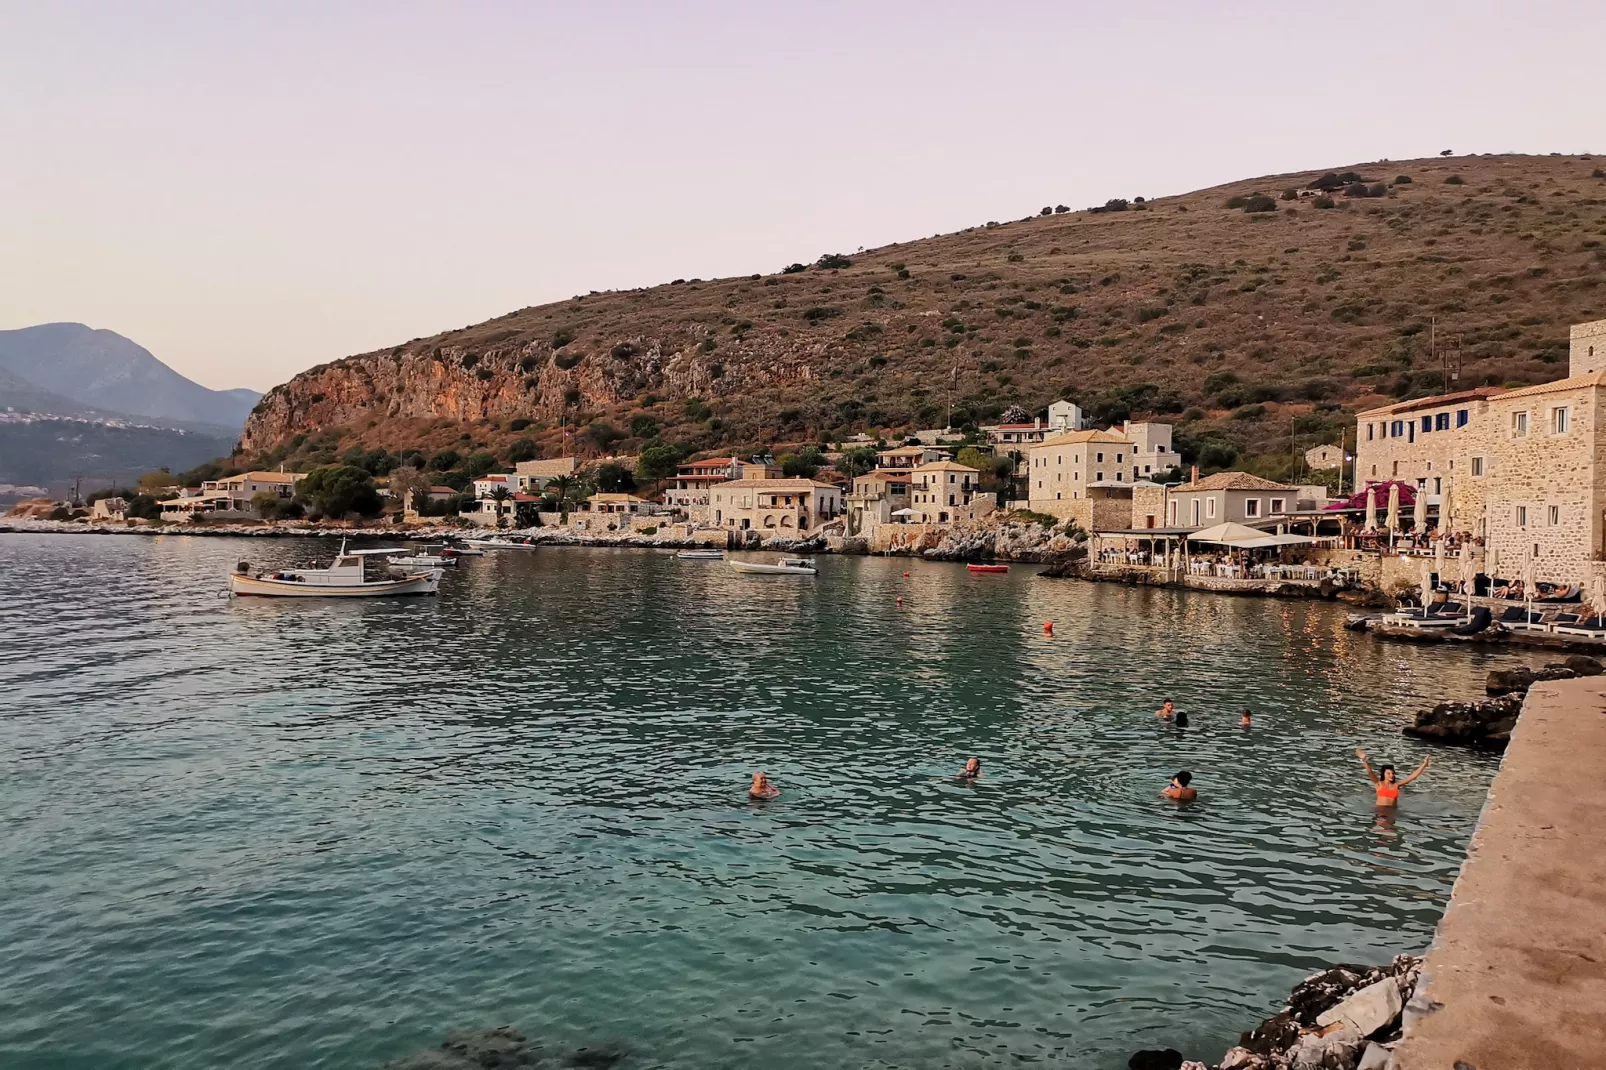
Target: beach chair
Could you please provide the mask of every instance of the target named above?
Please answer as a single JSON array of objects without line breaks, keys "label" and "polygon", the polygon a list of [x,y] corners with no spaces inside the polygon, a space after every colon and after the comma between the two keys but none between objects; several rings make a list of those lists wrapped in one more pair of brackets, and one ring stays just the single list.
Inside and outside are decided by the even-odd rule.
[{"label": "beach chair", "polygon": [[1572,624],[1557,624],[1553,629],[1556,633],[1587,636],[1601,638],[1606,638],[1606,620],[1599,616],[1595,616]]},{"label": "beach chair", "polygon": [[1509,627],[1528,627],[1541,621],[1541,614],[1528,611],[1522,606],[1512,606],[1507,608],[1501,616],[1497,618],[1497,623]]}]

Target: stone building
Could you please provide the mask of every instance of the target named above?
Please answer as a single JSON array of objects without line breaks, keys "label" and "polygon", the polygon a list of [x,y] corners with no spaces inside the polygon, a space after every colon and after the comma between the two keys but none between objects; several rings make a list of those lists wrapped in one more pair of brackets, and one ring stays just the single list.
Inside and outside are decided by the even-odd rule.
[{"label": "stone building", "polygon": [[1338,446],[1330,444],[1323,444],[1311,448],[1305,451],[1304,458],[1306,466],[1313,471],[1336,470],[1342,469],[1345,459],[1343,450]]},{"label": "stone building", "polygon": [[1532,557],[1537,581],[1581,584],[1606,567],[1606,422],[1601,415],[1606,399],[1606,319],[1571,327],[1568,377],[1516,390],[1483,389],[1402,402],[1358,414],[1357,485],[1397,478],[1410,480],[1427,493],[1429,505],[1449,514],[1439,518],[1439,529],[1484,539],[1484,571],[1506,577],[1521,576],[1526,559]]},{"label": "stone building", "polygon": [[750,479],[744,478],[716,484],[710,488],[707,521],[715,526],[737,530],[758,530],[773,534],[802,533],[835,519],[843,513],[842,489],[832,484],[804,478],[770,479]]},{"label": "stone building", "polygon": [[1195,528],[1209,527],[1226,522],[1253,525],[1296,508],[1300,498],[1300,487],[1275,482],[1245,472],[1221,472],[1173,488],[1168,496],[1166,526],[1172,528]]},{"label": "stone building", "polygon": [[979,489],[981,474],[975,469],[946,459],[920,465],[910,472],[910,506],[918,515],[918,521],[926,523],[949,523],[959,510],[967,510]]}]

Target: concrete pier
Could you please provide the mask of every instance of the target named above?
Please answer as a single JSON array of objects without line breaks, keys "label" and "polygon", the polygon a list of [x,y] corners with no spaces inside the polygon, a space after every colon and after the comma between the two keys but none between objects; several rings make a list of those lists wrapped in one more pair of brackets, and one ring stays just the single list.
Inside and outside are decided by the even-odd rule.
[{"label": "concrete pier", "polygon": [[1391,1070],[1599,1070],[1606,1065],[1606,676],[1536,684],[1530,691],[1423,970],[1423,980],[1406,1014],[1406,1034],[1395,1054]]}]

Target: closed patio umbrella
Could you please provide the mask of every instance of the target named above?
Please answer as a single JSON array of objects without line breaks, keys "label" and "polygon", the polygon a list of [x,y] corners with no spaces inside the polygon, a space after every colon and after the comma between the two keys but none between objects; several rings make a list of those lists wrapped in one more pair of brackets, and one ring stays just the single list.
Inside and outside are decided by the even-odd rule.
[{"label": "closed patio umbrella", "polygon": [[1375,531],[1377,527],[1377,504],[1375,488],[1368,487],[1366,492],[1365,531],[1370,532]]},{"label": "closed patio umbrella", "polygon": [[1445,576],[1446,549],[1444,538],[1442,534],[1435,540],[1434,549],[1434,572],[1438,575],[1440,582],[1444,582]]},{"label": "closed patio umbrella", "polygon": [[1524,553],[1522,578],[1525,602],[1528,612],[1531,617],[1531,605],[1534,594],[1535,576],[1535,559],[1531,549],[1525,549]]},{"label": "closed patio umbrella", "polygon": [[1427,523],[1427,496],[1425,488],[1418,488],[1415,494],[1413,517],[1413,534],[1418,537],[1425,531]]},{"label": "closed patio umbrella", "polygon": [[1390,483],[1387,504],[1386,527],[1390,532],[1398,529],[1400,521],[1399,511],[1400,507],[1400,488],[1398,482]]},{"label": "closed patio umbrella", "polygon": [[1475,577],[1475,567],[1471,550],[1470,542],[1463,542],[1459,553],[1460,562],[1459,577],[1462,584],[1462,589],[1465,594],[1472,594]]},{"label": "closed patio umbrella", "polygon": [[1427,558],[1421,558],[1421,600],[1424,612],[1432,605],[1433,589],[1431,563]]},{"label": "closed patio umbrella", "polygon": [[1447,477],[1443,483],[1439,513],[1438,528],[1441,535],[1455,532],[1453,512],[1454,505],[1453,488],[1453,480]]},{"label": "closed patio umbrella", "polygon": [[1606,615],[1606,577],[1598,573],[1591,578],[1590,589],[1590,599],[1592,615],[1597,616]]}]

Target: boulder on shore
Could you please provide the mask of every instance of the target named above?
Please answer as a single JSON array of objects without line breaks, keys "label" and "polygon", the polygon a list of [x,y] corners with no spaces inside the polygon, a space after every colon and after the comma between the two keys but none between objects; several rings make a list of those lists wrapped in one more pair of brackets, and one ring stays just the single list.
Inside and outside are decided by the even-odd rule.
[{"label": "boulder on shore", "polygon": [[1404,735],[1438,742],[1503,749],[1508,742],[1521,711],[1523,696],[1519,694],[1509,694],[1478,702],[1445,702],[1417,714],[1414,723],[1401,729]]},{"label": "boulder on shore", "polygon": [[1584,655],[1574,655],[1559,663],[1548,663],[1541,669],[1522,667],[1506,670],[1491,670],[1486,682],[1486,693],[1495,696],[1526,692],[1533,683],[1552,680],[1601,675],[1606,669],[1598,659]]}]

